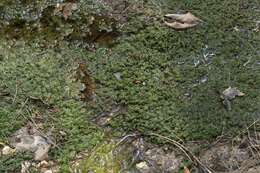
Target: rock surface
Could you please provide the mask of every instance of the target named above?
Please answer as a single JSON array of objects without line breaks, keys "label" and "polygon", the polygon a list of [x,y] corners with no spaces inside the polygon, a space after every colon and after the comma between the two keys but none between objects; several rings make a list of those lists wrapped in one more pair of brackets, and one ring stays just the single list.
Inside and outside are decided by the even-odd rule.
[{"label": "rock surface", "polygon": [[40,161],[48,158],[48,152],[51,146],[51,144],[43,137],[39,134],[35,132],[35,130],[32,131],[34,132],[31,132],[32,130],[27,127],[23,127],[14,134],[11,139],[11,143],[14,148],[18,151],[26,151],[33,152],[34,154],[34,160],[38,160]]}]

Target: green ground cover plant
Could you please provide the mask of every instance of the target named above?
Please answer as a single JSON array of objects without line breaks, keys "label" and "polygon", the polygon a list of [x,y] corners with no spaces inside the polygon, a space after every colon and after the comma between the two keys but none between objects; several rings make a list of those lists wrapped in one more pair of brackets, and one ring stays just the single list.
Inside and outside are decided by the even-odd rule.
[{"label": "green ground cover plant", "polygon": [[[101,46],[97,43],[94,51],[82,46],[88,43],[81,44],[86,40],[77,40],[89,25],[73,32],[66,31],[80,27],[81,21],[77,14],[84,15],[85,5],[79,3],[79,8],[83,8],[80,12],[73,14],[71,19],[67,21],[60,16],[55,16],[46,22],[47,26],[43,32],[37,32],[29,38],[31,30],[25,27],[34,25],[45,21],[39,20],[27,22],[25,17],[15,13],[11,13],[12,6],[7,7],[5,3],[0,3],[0,10],[4,12],[0,22],[5,27],[4,21],[10,12],[12,20],[23,21],[21,29],[20,36],[14,39],[14,27],[1,28],[0,51],[0,141],[6,143],[11,135],[31,120],[40,117],[39,122],[43,124],[43,131],[47,133],[51,129],[56,142],[59,147],[51,150],[50,157],[57,160],[61,167],[62,172],[69,172],[69,163],[79,151],[90,150],[105,139],[103,130],[92,123],[91,119],[104,111],[108,111],[112,105],[121,104],[127,106],[127,111],[112,119],[108,125],[118,134],[138,132],[148,140],[156,144],[164,144],[162,140],[150,137],[149,134],[156,133],[173,138],[179,137],[185,140],[212,140],[221,135],[234,136],[260,117],[260,58],[259,49],[260,38],[256,23],[259,16],[257,9],[259,3],[255,0],[249,2],[244,0],[215,1],[209,0],[183,0],[167,1],[152,1],[144,4],[143,12],[137,16],[133,13],[129,13],[129,21],[117,31],[121,33],[109,48]],[[88,70],[96,86],[95,92],[96,100],[94,105],[81,101],[79,97],[80,84],[75,79],[75,71],[79,62],[85,62]],[[184,31],[176,31],[163,25],[163,14],[187,11],[191,12],[203,21],[198,26]],[[0,158],[0,171],[14,172],[20,169],[20,162],[30,157],[18,155]],[[221,93],[230,86],[235,87],[245,93],[244,97],[237,98],[231,101],[232,108],[229,112],[223,104]],[[104,22],[101,30],[109,28],[111,23]],[[110,10],[97,5],[92,9],[91,14],[95,9]],[[59,32],[50,28],[57,26],[63,29]],[[21,8],[19,4],[12,9],[17,12]],[[42,5],[47,8],[52,2]],[[87,15],[81,20],[86,21],[89,16]],[[117,78],[115,74],[119,74],[121,78]],[[258,125],[255,130],[260,130]],[[145,19],[149,14],[149,20]],[[62,136],[61,131],[66,135]]]}]

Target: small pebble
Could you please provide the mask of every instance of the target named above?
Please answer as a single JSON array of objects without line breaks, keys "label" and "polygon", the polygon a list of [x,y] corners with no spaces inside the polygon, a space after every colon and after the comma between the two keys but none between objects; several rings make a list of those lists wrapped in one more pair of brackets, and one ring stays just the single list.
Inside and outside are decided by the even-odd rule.
[{"label": "small pebble", "polygon": [[4,155],[8,155],[14,153],[15,151],[16,150],[9,147],[10,146],[5,146],[2,150],[2,154]]},{"label": "small pebble", "polygon": [[146,162],[141,162],[137,164],[136,163],[136,167],[139,171],[144,172],[149,172],[149,168],[150,169]]},{"label": "small pebble", "polygon": [[122,79],[121,76],[122,76],[121,73],[117,72],[118,73],[114,73],[114,77],[115,76],[117,80],[121,80]]},{"label": "small pebble", "polygon": [[28,172],[29,169],[31,165],[31,162],[27,161],[26,161],[22,163],[21,168],[22,166],[21,173],[25,173]]},{"label": "small pebble", "polygon": [[43,167],[41,168],[45,168],[49,166],[49,163],[46,161],[44,160],[40,162],[37,166],[38,168]]}]

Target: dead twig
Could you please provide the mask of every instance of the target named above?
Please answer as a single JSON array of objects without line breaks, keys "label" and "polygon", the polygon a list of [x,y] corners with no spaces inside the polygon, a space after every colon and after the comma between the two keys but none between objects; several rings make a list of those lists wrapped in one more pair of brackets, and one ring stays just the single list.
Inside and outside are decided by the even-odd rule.
[{"label": "dead twig", "polygon": [[[26,99],[22,104],[21,108],[18,110],[17,115],[21,115],[22,110],[23,110],[26,105],[28,101],[28,99]],[[26,119],[27,119],[23,114],[22,116]]]},{"label": "dead twig", "polygon": [[254,127],[256,123],[260,122],[260,118],[257,119],[247,127],[245,128],[247,129],[242,130],[239,134],[234,137],[232,141],[232,146],[233,144],[233,140],[236,139],[241,135],[249,131],[249,130],[253,125]]},{"label": "dead twig", "polygon": [[116,146],[118,146],[129,138],[133,138],[132,137],[134,138],[138,136],[137,134],[130,134],[125,136],[121,139],[120,140],[120,141],[116,143]]},{"label": "dead twig", "polygon": [[[61,149],[56,143],[52,141],[49,137],[39,130],[38,130],[39,128],[34,120],[30,117],[25,116],[22,112],[22,111],[26,105],[29,99],[27,98],[23,103],[21,107],[17,113],[17,115],[22,115],[24,119],[26,119],[28,121],[32,122],[35,127],[36,131],[51,144],[55,147],[59,149]],[[29,112],[28,111],[27,109],[27,112],[28,113],[31,113]]]},{"label": "dead twig", "polygon": [[[35,122],[33,118],[29,117],[27,119],[32,122],[32,123],[35,127],[35,130],[44,138],[51,144],[56,148],[61,149],[58,145],[54,142],[45,134],[41,131],[40,131],[38,126],[36,122]],[[27,111],[29,115],[31,111],[28,107],[29,111],[27,109]]]},{"label": "dead twig", "polygon": [[190,161],[198,165],[207,172],[209,173],[213,173],[214,171],[209,168],[205,165],[187,148],[183,145],[176,141],[167,137],[163,136],[159,134],[153,133],[152,133],[149,135],[154,136],[164,139],[173,144],[181,150],[187,157]]},{"label": "dead twig", "polygon": [[16,100],[18,90],[18,86],[16,81],[15,93],[14,97],[12,101],[12,104],[14,104]]}]

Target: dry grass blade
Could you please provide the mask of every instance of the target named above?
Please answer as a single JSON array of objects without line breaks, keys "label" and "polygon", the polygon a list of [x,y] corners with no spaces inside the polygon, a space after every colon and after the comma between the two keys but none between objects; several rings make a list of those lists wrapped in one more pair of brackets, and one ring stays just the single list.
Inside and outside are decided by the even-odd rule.
[{"label": "dry grass blade", "polygon": [[238,138],[239,136],[249,131],[249,129],[255,125],[256,123],[260,122],[260,118],[257,119],[252,123],[245,129],[238,134],[238,135],[233,138],[234,139]]},{"label": "dry grass blade", "polygon": [[[35,129],[43,138],[48,139],[46,140],[56,148],[61,149],[56,143],[52,141],[49,137],[39,130],[39,128],[34,120],[29,116],[25,116],[22,112],[23,109],[26,108],[26,105],[29,99],[27,98],[23,103],[20,109],[17,114],[18,115],[24,116],[23,117],[24,119],[29,121],[32,122],[35,127]],[[29,111],[27,110],[28,108],[26,109],[27,112],[29,115],[31,111]]]},{"label": "dry grass blade", "polygon": [[171,143],[177,147],[186,155],[189,160],[197,165],[199,165],[202,169],[208,173],[213,173],[214,171],[209,168],[205,165],[193,154],[192,153],[190,150],[183,145],[176,141],[167,137],[163,136],[159,134],[153,133],[149,134],[152,136],[155,136],[160,138],[166,140]]}]

